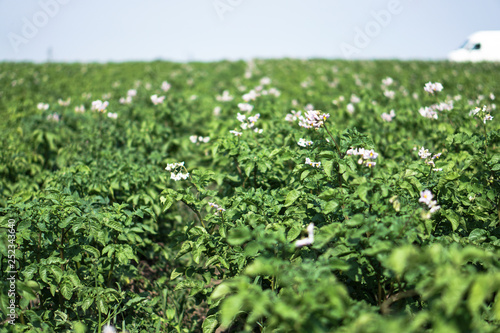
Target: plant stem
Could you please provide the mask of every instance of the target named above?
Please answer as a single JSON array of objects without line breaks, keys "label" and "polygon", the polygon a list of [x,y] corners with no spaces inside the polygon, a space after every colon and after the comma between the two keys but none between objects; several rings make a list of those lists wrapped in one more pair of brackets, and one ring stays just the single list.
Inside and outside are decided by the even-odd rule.
[{"label": "plant stem", "polygon": [[[340,147],[329,130],[328,129],[326,125],[326,123],[324,123],[324,126],[323,126],[330,137],[333,141],[336,147],[338,153],[339,159],[342,159],[342,155],[340,149]],[[338,179],[339,187],[342,188],[342,176],[340,173],[340,162],[338,163],[339,167],[338,174]]]},{"label": "plant stem", "polygon": [[429,186],[430,178],[433,168],[433,165],[430,165],[430,169],[428,174],[427,177],[427,183]]},{"label": "plant stem", "polygon": [[187,206],[195,213],[203,227],[204,228],[206,229],[205,225],[200,213],[199,212],[193,205],[187,203],[186,201],[182,200],[183,203]]},{"label": "plant stem", "polygon": [[112,274],[114,267],[116,259],[116,256],[114,252],[113,255],[113,256],[110,269],[108,273],[107,282],[108,287],[110,287]]},{"label": "plant stem", "polygon": [[488,146],[487,137],[486,126],[484,122],[483,123],[483,129],[485,137],[485,142],[484,140],[485,148],[485,153],[486,153]]},{"label": "plant stem", "polygon": [[391,304],[405,298],[412,297],[418,295],[418,294],[415,289],[407,291],[399,292],[393,295],[388,298],[381,304],[380,309],[381,313],[385,315],[389,314],[390,310],[389,308]]},{"label": "plant stem", "polygon": [[324,127],[326,131],[334,143],[336,147],[340,158],[342,158],[341,154],[340,147],[329,130],[328,129],[326,125],[326,123],[324,123],[323,127]]}]

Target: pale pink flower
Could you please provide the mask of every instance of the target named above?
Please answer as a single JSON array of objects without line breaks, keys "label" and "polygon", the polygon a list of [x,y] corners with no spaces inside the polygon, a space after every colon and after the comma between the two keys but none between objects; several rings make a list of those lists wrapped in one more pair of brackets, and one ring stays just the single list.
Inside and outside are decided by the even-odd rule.
[{"label": "pale pink flower", "polygon": [[286,121],[292,122],[298,120],[301,116],[301,111],[298,111],[292,110],[291,113],[287,114],[285,118]]},{"label": "pale pink flower", "polygon": [[271,83],[271,79],[268,77],[264,77],[260,80],[260,84],[263,85],[269,85]]},{"label": "pale pink flower", "polygon": [[392,120],[395,116],[395,114],[394,110],[391,110],[390,113],[382,113],[381,117],[384,121],[391,122]]},{"label": "pale pink flower", "polygon": [[425,159],[431,156],[433,154],[429,153],[429,151],[430,150],[426,149],[422,146],[419,151],[418,154],[422,159]]},{"label": "pale pink flower", "polygon": [[165,92],[169,91],[171,87],[171,86],[167,81],[163,81],[161,87],[161,89]]},{"label": "pale pink flower", "polygon": [[150,97],[153,104],[155,105],[162,104],[164,102],[165,98],[165,96],[163,96],[157,97],[159,96],[155,94]]},{"label": "pale pink flower", "polygon": [[234,98],[235,97],[231,96],[228,90],[224,90],[222,94],[222,95],[215,96],[217,101],[226,102],[232,101]]},{"label": "pale pink flower", "polygon": [[40,110],[45,111],[49,109],[49,104],[43,103],[38,103],[37,105],[37,109]]},{"label": "pale pink flower", "polygon": [[231,130],[230,133],[236,136],[242,136],[242,132],[239,132],[235,130]]},{"label": "pale pink flower", "polygon": [[349,103],[346,108],[347,108],[347,111],[351,114],[353,114],[355,110],[355,108],[353,104],[351,103]]},{"label": "pale pink flower", "polygon": [[392,85],[393,81],[394,80],[390,77],[388,77],[382,80],[382,84],[385,86],[389,86]]},{"label": "pale pink flower", "polygon": [[252,101],[256,99],[259,95],[255,90],[252,90],[242,96],[243,100],[246,102]]},{"label": "pale pink flower", "polygon": [[52,113],[54,114],[50,114],[47,116],[47,120],[57,122],[61,121],[60,120],[60,116],[56,113]]},{"label": "pale pink flower", "polygon": [[65,101],[61,99],[58,99],[58,104],[61,106],[69,106],[71,102],[71,98],[69,98]]},{"label": "pale pink flower", "polygon": [[424,91],[425,91],[431,94],[434,94],[434,92],[438,92],[442,91],[443,87],[441,83],[437,82],[433,83],[431,82],[427,82],[424,87]]},{"label": "pale pink flower", "polygon": [[108,101],[102,102],[101,100],[97,100],[92,102],[91,110],[100,112],[104,112],[109,104],[109,102]]},{"label": "pale pink flower", "polygon": [[308,141],[302,138],[301,137],[297,143],[299,146],[303,147],[307,147],[312,145],[313,143],[312,141]]},{"label": "pale pink flower", "polygon": [[83,105],[79,105],[81,106],[76,106],[75,108],[75,112],[80,113],[84,113],[85,111],[85,106]]},{"label": "pale pink flower", "polygon": [[130,104],[132,102],[132,98],[131,96],[127,96],[125,99],[125,97],[121,97],[119,100],[120,104]]},{"label": "pale pink flower", "polygon": [[432,199],[433,199],[433,195],[430,190],[425,190],[420,192],[421,196],[418,201],[426,204],[429,205]]},{"label": "pale pink flower", "polygon": [[253,110],[254,106],[250,104],[246,103],[238,103],[238,109],[239,107],[240,111],[245,112],[251,112]]},{"label": "pale pink flower", "polygon": [[391,90],[385,90],[384,92],[384,96],[390,99],[393,99],[395,96],[395,92]]}]

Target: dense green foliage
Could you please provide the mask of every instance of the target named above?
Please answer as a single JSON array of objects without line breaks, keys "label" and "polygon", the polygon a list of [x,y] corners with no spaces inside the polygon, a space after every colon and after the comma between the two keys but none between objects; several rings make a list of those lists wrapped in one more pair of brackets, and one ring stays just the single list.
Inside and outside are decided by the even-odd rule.
[{"label": "dense green foliage", "polygon": [[[283,60],[268,61],[175,64],[171,63],[87,64],[0,64],[0,160],[0,206],[1,332],[97,332],[108,322],[121,332],[236,332],[498,332],[500,321],[500,134],[494,96],[499,96],[500,65],[381,61],[369,62]],[[14,327],[8,323],[8,245],[15,244],[17,316]],[[317,129],[300,127],[290,110],[304,111],[309,105],[330,115]],[[454,107],[431,107],[438,119],[423,117],[418,109],[443,103]],[[442,83],[444,90],[430,93],[423,90],[427,81]],[[104,113],[90,109],[94,100],[110,101]],[[252,111],[240,111],[243,95],[250,92]],[[372,157],[353,156],[351,148],[373,149]],[[15,242],[7,236],[8,221],[15,220]],[[137,91],[128,104],[118,102],[131,88]],[[166,98],[155,106],[150,97],[155,94]],[[172,174],[167,165],[184,161]],[[314,142],[303,148],[301,138]],[[186,179],[171,179],[179,171]],[[469,111],[486,106],[475,115]]]}]

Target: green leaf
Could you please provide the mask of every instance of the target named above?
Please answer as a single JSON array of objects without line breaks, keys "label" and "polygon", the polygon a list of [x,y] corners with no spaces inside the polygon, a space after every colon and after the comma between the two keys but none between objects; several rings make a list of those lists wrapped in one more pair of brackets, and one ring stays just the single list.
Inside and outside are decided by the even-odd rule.
[{"label": "green leaf", "polygon": [[444,213],[445,217],[449,220],[452,226],[452,230],[455,231],[458,227],[460,223],[459,217],[454,211],[450,210],[446,210]]},{"label": "green leaf", "polygon": [[170,196],[161,196],[160,199],[161,204],[162,202],[163,208],[163,212],[167,211],[170,208],[174,201]]},{"label": "green leaf", "polygon": [[301,233],[303,229],[303,227],[297,223],[293,225],[288,232],[286,240],[290,242],[291,241],[295,240]]},{"label": "green leaf", "polygon": [[85,311],[94,303],[94,299],[91,297],[87,297],[83,302],[81,306],[83,311]]},{"label": "green leaf", "polygon": [[110,219],[106,217],[105,219],[104,217],[102,221],[105,226],[106,226],[121,233],[124,230],[122,225],[121,223]]},{"label": "green leaf", "polygon": [[81,245],[82,249],[88,252],[94,256],[95,258],[99,258],[100,256],[99,250],[92,246],[88,245]]},{"label": "green leaf", "polygon": [[87,330],[85,325],[83,323],[79,322],[74,322],[73,325],[73,332],[76,333],[86,333]]},{"label": "green leaf", "polygon": [[490,233],[486,230],[482,229],[475,228],[477,229],[472,230],[470,234],[469,235],[469,239],[471,242],[475,242],[479,243],[484,242],[487,238],[489,234]]},{"label": "green leaf", "polygon": [[471,288],[469,293],[468,306],[470,310],[473,314],[478,312],[480,307],[487,299],[491,298],[492,294],[495,290],[494,289],[494,285],[499,282],[498,279],[495,279],[488,275],[475,276],[475,280]]},{"label": "green leaf", "polygon": [[337,201],[333,200],[330,200],[325,206],[323,210],[323,214],[327,214],[336,210],[339,205]]},{"label": "green leaf", "polygon": [[414,258],[417,254],[416,249],[412,246],[401,247],[393,250],[388,260],[388,265],[387,267],[391,269],[399,275],[402,275],[410,264],[414,263]]},{"label": "green leaf", "polygon": [[175,270],[174,268],[174,272],[173,270],[170,277],[170,280],[173,280],[182,275],[184,274],[182,273],[177,271],[177,267]]},{"label": "green leaf", "polygon": [[301,173],[300,180],[302,181],[311,173],[311,169],[307,169],[305,170]]},{"label": "green leaf", "polygon": [[248,178],[252,172],[253,171],[255,167],[255,163],[253,162],[249,163],[247,163],[244,168],[245,173]]},{"label": "green leaf", "polygon": [[242,295],[234,295],[229,297],[222,303],[221,310],[221,323],[223,328],[228,328],[236,316],[240,311],[243,305],[243,299]]},{"label": "green leaf", "polygon": [[230,230],[228,236],[227,240],[229,244],[234,246],[241,245],[247,241],[251,239],[251,233],[249,229],[245,226],[239,226]]},{"label": "green leaf", "polygon": [[301,193],[301,192],[297,190],[293,190],[287,194],[287,197],[286,197],[284,206],[287,207],[291,205],[300,197]]},{"label": "green leaf", "polygon": [[332,176],[333,162],[332,160],[324,160],[322,163],[324,169],[327,176],[330,177]]},{"label": "green leaf", "polygon": [[217,316],[215,315],[209,315],[204,321],[202,325],[202,327],[203,333],[212,333],[216,330],[218,323]]},{"label": "green leaf", "polygon": [[73,294],[73,290],[72,285],[70,281],[66,281],[61,284],[61,288],[60,289],[61,293],[65,299],[69,300],[71,299]]},{"label": "green leaf", "polygon": [[97,305],[99,309],[100,312],[104,314],[107,314],[108,310],[108,306],[104,300],[100,297],[97,301]]}]

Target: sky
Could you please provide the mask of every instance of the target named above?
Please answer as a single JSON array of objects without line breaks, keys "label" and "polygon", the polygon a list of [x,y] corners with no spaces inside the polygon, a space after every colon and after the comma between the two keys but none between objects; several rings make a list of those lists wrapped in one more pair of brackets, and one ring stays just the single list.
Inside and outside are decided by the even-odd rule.
[{"label": "sky", "polygon": [[0,61],[112,62],[164,60],[177,61],[207,61],[267,58],[412,59],[434,60],[445,59],[448,53],[463,44],[469,34],[483,30],[500,30],[500,0],[231,0],[0,0]]}]

